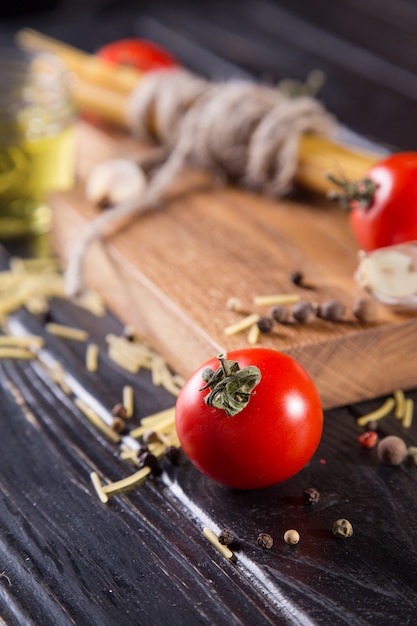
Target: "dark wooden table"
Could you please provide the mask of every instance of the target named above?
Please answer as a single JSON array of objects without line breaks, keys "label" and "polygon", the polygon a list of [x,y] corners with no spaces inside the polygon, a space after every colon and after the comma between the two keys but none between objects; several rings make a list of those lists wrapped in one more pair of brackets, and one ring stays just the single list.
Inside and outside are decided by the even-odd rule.
[{"label": "dark wooden table", "polygon": [[[90,471],[96,471],[105,483],[132,474],[133,468],[119,457],[118,447],[101,436],[37,361],[0,361],[1,427],[0,450],[0,617],[9,625],[80,625],[313,624],[390,625],[417,624],[417,468],[405,463],[398,467],[381,466],[373,452],[359,447],[357,417],[381,405],[384,398],[327,411],[322,442],[312,461],[296,477],[266,490],[247,492],[228,490],[205,479],[182,457],[177,467],[164,462],[162,474],[127,494],[114,497],[106,506],[99,501],[90,481]],[[148,36],[168,46],[192,68],[208,76],[253,75],[273,82],[288,77],[304,80],[312,69],[322,69],[328,78],[319,96],[350,128],[382,144],[409,150],[417,146],[416,89],[417,6],[405,0],[318,1],[284,0],[274,3],[253,1],[236,4],[227,2],[195,3],[144,3],[141,9],[134,3],[95,4],[89,12],[80,5],[72,17],[64,2],[60,10],[2,20],[0,38],[7,42],[19,26],[31,26],[90,51],[107,40],[130,35]],[[119,399],[123,385],[134,386],[136,410],[132,423],[137,426],[143,416],[174,405],[175,397],[153,385],[147,372],[131,376],[109,360],[104,346],[107,332],[122,333],[122,324],[109,314],[100,320],[65,300],[53,300],[50,309],[50,320],[87,329],[101,350],[99,373],[85,371],[83,344],[47,335],[43,319],[20,309],[10,317],[15,328],[46,337],[46,354],[60,360],[81,393],[95,397],[109,411]],[[233,564],[220,555],[202,535],[203,526],[232,528],[238,538],[237,561]],[[380,422],[379,433],[400,435],[408,445],[417,445],[417,423],[407,430],[391,415]],[[5,269],[9,254],[31,255],[48,247],[47,238],[36,241],[7,243],[1,261]],[[331,530],[334,521],[342,516],[352,522],[355,534],[345,541],[334,537]],[[321,493],[320,503],[313,507],[302,504],[303,489],[314,485]],[[288,547],[281,537],[287,528],[297,528],[302,538],[296,547]],[[275,540],[271,550],[263,550],[255,544],[259,532],[269,532]],[[417,402],[417,391],[409,390],[406,394]]]}]

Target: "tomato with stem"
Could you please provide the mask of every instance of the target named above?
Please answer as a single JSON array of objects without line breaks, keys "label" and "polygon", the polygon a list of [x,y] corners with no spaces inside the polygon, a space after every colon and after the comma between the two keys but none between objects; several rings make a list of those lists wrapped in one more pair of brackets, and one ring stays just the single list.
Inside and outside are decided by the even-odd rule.
[{"label": "tomato with stem", "polygon": [[298,362],[289,356],[274,350],[259,348],[246,348],[215,357],[203,365],[187,380],[177,400],[176,409],[176,425],[178,436],[185,454],[200,471],[215,481],[229,487],[244,489],[262,488],[286,480],[302,469],[315,453],[321,438],[323,423],[323,413],[319,394],[310,376]]},{"label": "tomato with stem", "polygon": [[417,240],[417,152],[404,152],[394,154],[383,159],[369,168],[362,180],[351,182],[331,176],[330,180],[342,189],[341,197],[350,212],[350,222],[354,236],[362,248],[366,251]]}]

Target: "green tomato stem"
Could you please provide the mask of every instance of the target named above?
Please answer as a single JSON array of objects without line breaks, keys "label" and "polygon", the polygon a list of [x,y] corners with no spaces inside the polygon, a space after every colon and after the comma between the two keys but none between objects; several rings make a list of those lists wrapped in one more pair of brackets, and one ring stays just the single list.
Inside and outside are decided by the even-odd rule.
[{"label": "green tomato stem", "polygon": [[378,186],[374,181],[369,178],[364,178],[355,182],[351,182],[342,178],[338,178],[328,173],[328,179],[334,184],[342,190],[342,193],[333,195],[336,199],[340,201],[343,207],[349,210],[352,206],[353,203],[359,206],[365,210],[369,209],[373,202],[375,192]]},{"label": "green tomato stem", "polygon": [[253,389],[261,381],[261,373],[258,367],[254,366],[247,366],[241,370],[237,362],[228,360],[226,353],[221,353],[217,357],[220,362],[220,367],[216,370],[207,367],[202,373],[202,377],[206,384],[201,390],[210,389],[210,392],[203,398],[206,404],[213,407],[223,409],[229,417],[233,417],[247,406],[253,393]]}]

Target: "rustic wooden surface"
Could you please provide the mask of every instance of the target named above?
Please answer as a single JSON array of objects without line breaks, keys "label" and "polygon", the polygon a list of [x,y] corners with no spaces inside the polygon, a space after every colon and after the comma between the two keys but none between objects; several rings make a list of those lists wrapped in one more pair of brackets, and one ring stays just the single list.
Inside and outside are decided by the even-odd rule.
[{"label": "rustic wooden surface", "polygon": [[[330,299],[340,300],[346,307],[346,321],[337,323],[315,319],[303,324],[277,324],[271,333],[260,335],[257,345],[284,351],[299,360],[313,377],[326,408],[375,397],[398,388],[413,388],[417,382],[417,320],[414,311],[410,314],[394,312],[386,307],[379,306],[375,323],[359,323],[351,312],[357,298],[366,296],[353,279],[358,265],[358,247],[351,232],[347,214],[334,203],[305,195],[277,201],[238,188],[218,186],[208,179],[192,178],[183,182],[158,209],[139,216],[102,244],[92,245],[85,264],[85,283],[99,289],[111,309],[124,321],[135,326],[183,376],[189,376],[200,364],[220,351],[228,351],[248,345],[247,330],[228,337],[223,329],[242,318],[241,314],[228,310],[226,303],[230,297],[240,298],[246,311],[268,316],[270,307],[253,306],[253,297],[261,295],[295,293],[303,299],[318,304]],[[54,214],[53,242],[57,253],[67,258],[82,231],[99,211],[85,199],[85,176],[104,155],[139,154],[141,149],[121,134],[109,134],[82,122],[78,128],[79,177],[76,189],[51,197]],[[294,286],[290,278],[293,271],[301,271],[312,289]],[[403,358],[404,346],[410,346],[407,359]]]},{"label": "rustic wooden surface", "polygon": [[[272,624],[386,625],[415,623],[417,602],[416,469],[405,464],[398,468],[380,466],[373,452],[358,447],[356,417],[382,404],[384,397],[326,411],[322,443],[311,463],[295,478],[267,490],[243,493],[225,490],[200,476],[184,458],[177,469],[166,466],[164,475],[129,494],[115,497],[106,507],[97,500],[88,475],[94,468],[105,482],[127,476],[133,469],[119,459],[117,447],[100,437],[73,404],[48,377],[38,363],[1,361],[0,516],[0,616],[3,623],[13,626],[121,625]],[[328,76],[322,98],[350,127],[383,143],[414,150],[417,140],[415,78],[417,8],[407,0],[341,0],[245,2],[237,12],[235,2],[178,2],[178,10],[155,0],[142,3],[139,15],[137,2],[96,3],[93,8],[71,0],[69,12],[16,18],[11,24],[0,23],[0,39],[8,41],[17,27],[28,25],[90,50],[115,37],[137,34],[158,39],[179,53],[191,67],[207,75],[253,74],[277,80],[286,76],[305,79],[308,70],[323,66]],[[120,332],[122,324],[110,315],[99,321],[65,302],[55,301],[50,309],[54,321],[87,327],[101,348],[99,375],[88,375],[84,368],[84,347],[48,337],[48,352],[61,360],[83,389],[110,407],[127,380],[134,385],[137,408],[133,421],[172,404],[173,398],[152,384],[148,376],[129,377],[106,359],[103,344],[106,331]],[[200,534],[204,524],[233,527],[240,540],[237,565],[225,561]],[[417,423],[406,431],[392,415],[380,422],[380,434],[400,434],[409,446],[417,444]],[[47,240],[8,243],[8,251],[25,255],[47,252]],[[354,536],[343,542],[330,534],[335,518],[348,517],[354,526]],[[42,322],[21,310],[13,319],[28,330],[46,335]],[[312,484],[322,492],[319,506],[310,509],[302,506],[301,491]],[[290,526],[299,529],[302,540],[294,550],[285,545],[281,535]],[[275,541],[272,551],[262,551],[254,544],[259,531],[270,531]],[[271,4],[287,10],[279,19],[267,18]],[[372,64],[353,53],[372,51]],[[320,27],[320,37],[310,38],[309,25]],[[296,37],[290,29],[291,16],[298,17]],[[394,73],[385,71],[387,62],[394,64]],[[410,345],[402,347],[406,362]],[[406,393],[417,402],[416,390]]]},{"label": "rustic wooden surface", "polygon": [[[138,624],[371,624],[414,623],[417,594],[415,582],[417,571],[416,490],[417,472],[415,466],[387,467],[380,464],[373,451],[361,449],[356,440],[361,431],[355,418],[381,405],[382,399],[326,412],[323,439],[312,461],[295,478],[265,490],[243,492],[226,489],[203,477],[183,456],[177,468],[163,463],[163,475],[124,495],[115,496],[106,506],[100,503],[91,483],[89,473],[95,470],[105,484],[131,474],[135,470],[118,456],[118,445],[104,440],[77,409],[72,395],[63,394],[38,361],[20,362],[3,360],[0,367],[2,418],[0,481],[2,537],[0,544],[0,615],[9,626],[87,624],[105,626]],[[51,304],[50,319],[89,330],[90,338],[100,346],[99,371],[91,375],[84,366],[85,344],[49,336],[42,321],[22,310],[11,317],[11,329],[44,335],[47,354],[63,363],[67,374],[77,383],[77,394],[90,394],[109,410],[120,398],[123,384],[134,385],[136,411],[129,428],[137,426],[144,415],[173,405],[174,397],[151,385],[148,373],[128,375],[106,357],[104,334],[122,332],[122,324],[110,316],[100,320],[65,301],[56,300]],[[200,532],[206,525],[217,531],[229,526],[238,536],[237,561],[234,565],[217,553]],[[380,422],[379,435],[398,434],[410,445],[417,441],[417,421],[407,432],[392,415]],[[335,519],[346,516],[354,526],[353,538],[338,541],[330,532]],[[312,485],[321,492],[320,503],[313,508],[302,504],[302,491]],[[294,527],[300,532],[301,542],[293,549],[281,539],[286,529]],[[263,550],[255,544],[259,532],[269,532],[275,541],[272,550]],[[417,402],[417,393],[408,394]]]}]

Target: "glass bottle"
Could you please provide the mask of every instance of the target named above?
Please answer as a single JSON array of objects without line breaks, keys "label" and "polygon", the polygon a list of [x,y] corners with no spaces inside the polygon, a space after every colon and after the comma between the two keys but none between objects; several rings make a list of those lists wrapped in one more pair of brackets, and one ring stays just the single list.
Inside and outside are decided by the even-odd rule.
[{"label": "glass bottle", "polygon": [[73,185],[75,164],[73,123],[74,119],[74,109],[70,94],[70,76],[60,60],[47,53],[33,53],[11,48],[0,50],[0,240],[47,232],[51,227],[52,213],[47,201],[47,192],[68,189]]}]

